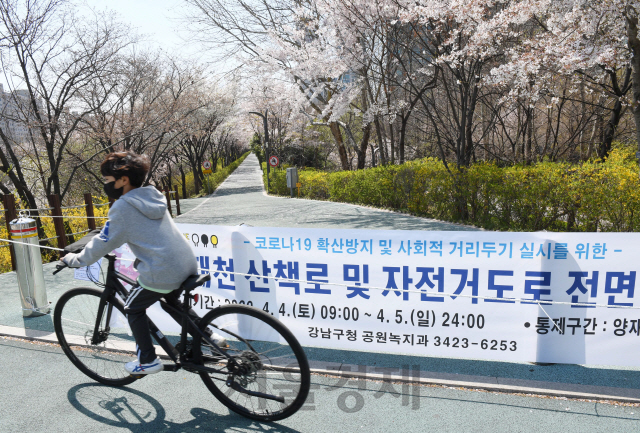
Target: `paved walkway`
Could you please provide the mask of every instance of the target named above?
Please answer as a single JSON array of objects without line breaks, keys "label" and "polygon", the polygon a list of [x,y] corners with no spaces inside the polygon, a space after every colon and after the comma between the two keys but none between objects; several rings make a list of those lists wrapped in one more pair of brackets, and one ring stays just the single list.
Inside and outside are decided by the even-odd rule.
[{"label": "paved walkway", "polygon": [[311,393],[302,409],[290,418],[273,423],[262,424],[231,413],[211,395],[198,376],[184,371],[159,373],[122,388],[107,387],[92,381],[73,366],[57,346],[42,344],[30,344],[0,338],[0,350],[4,374],[0,383],[0,433],[82,433],[89,432],[112,433],[191,433],[214,432],[245,433],[336,433],[440,432],[543,433],[605,433],[638,432],[640,427],[640,410],[636,407],[580,401],[572,401],[484,392],[471,392],[454,388],[428,387],[407,387],[394,383],[338,379],[324,375],[312,375]]},{"label": "paved walkway", "polygon": [[[381,379],[385,376],[401,382],[403,365],[419,370],[420,382],[458,387],[462,386],[499,391],[553,395],[587,399],[615,399],[621,401],[640,401],[640,368],[587,367],[576,365],[556,365],[544,366],[528,364],[365,353],[361,352],[307,348],[308,357],[313,361],[313,367],[318,370],[365,375],[369,379]],[[247,224],[254,226],[335,227],[343,228],[435,230],[478,230],[474,228],[428,219],[415,217],[359,206],[337,203],[266,196],[262,187],[260,171],[256,157],[251,155],[210,197],[181,201],[183,213],[176,221],[186,223],[229,225]],[[22,336],[40,340],[55,341],[51,316],[22,319],[15,273],[0,274],[0,334]],[[73,273],[69,271],[52,276],[53,264],[46,264],[45,275],[48,297],[53,305],[68,288],[85,284],[73,279]]]},{"label": "paved walkway", "polygon": [[266,196],[262,181],[262,173],[255,155],[251,154],[221,186],[208,199],[198,199],[196,207],[192,208],[190,203],[185,206],[181,203],[182,214],[175,222],[236,226],[243,223],[251,226],[270,227],[338,228],[353,229],[408,230],[480,230],[473,227],[406,215],[373,208],[334,202]]}]

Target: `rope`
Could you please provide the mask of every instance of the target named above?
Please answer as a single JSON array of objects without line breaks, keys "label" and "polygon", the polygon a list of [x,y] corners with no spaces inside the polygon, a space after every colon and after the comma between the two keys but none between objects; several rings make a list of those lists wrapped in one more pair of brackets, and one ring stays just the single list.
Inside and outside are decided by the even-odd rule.
[{"label": "rope", "polygon": [[66,215],[58,216],[51,215],[49,216],[43,216],[39,215],[35,216],[33,215],[28,216],[31,218],[58,218],[79,219],[108,219],[108,216],[101,217],[77,216],[64,216]]},{"label": "rope", "polygon": [[43,208],[39,209],[38,208],[34,209],[16,209],[16,212],[19,213],[21,211],[46,211],[55,209],[53,208]]},{"label": "rope", "polygon": [[66,234],[67,238],[69,236],[73,236],[79,234],[87,233],[87,232],[91,231],[91,229],[87,229],[79,232],[74,233]]},{"label": "rope", "polygon": [[[64,252],[65,250],[63,249],[52,247],[45,246],[34,244],[19,242],[7,239],[4,239],[0,238],[0,241],[7,242],[15,244],[36,247],[44,249],[48,249],[58,251]],[[136,260],[121,258],[116,258],[116,260],[129,261],[134,261]],[[10,246],[8,245],[2,245],[4,246],[0,246],[1,247]]]},{"label": "rope", "polygon": [[[543,305],[565,305],[576,306],[597,307],[640,310],[640,307],[587,303],[577,303],[557,301],[535,300],[516,298],[512,298],[507,301],[513,303],[517,302],[529,304],[537,304],[545,313],[551,320],[551,318],[544,309]],[[281,280],[291,282],[309,284],[320,284],[316,281],[301,280],[280,277],[264,276],[257,276],[254,274],[249,274],[237,272],[223,271],[216,271],[219,273],[266,279]],[[439,292],[431,292],[431,294],[441,296],[458,297],[474,299],[505,301],[505,298],[474,295],[455,294]],[[409,293],[423,294],[427,292],[417,290],[405,290],[385,288],[373,286],[356,286],[360,289]],[[65,251],[62,249],[29,244],[0,238],[1,241],[59,251]],[[320,283],[324,285],[343,287],[356,287],[353,285],[332,282]],[[134,262],[136,260],[121,258],[117,258],[117,260]],[[198,268],[198,270],[205,271],[211,273],[211,269],[204,269]]]},{"label": "rope", "polygon": [[15,244],[30,246],[46,249],[58,251],[64,251],[64,249],[39,245],[37,245],[26,243],[14,241],[7,239],[1,239],[0,237],[0,241],[7,242]]},{"label": "rope", "polygon": [[556,322],[551,317],[541,305],[539,305],[539,306],[550,321],[550,323],[553,323],[553,328],[550,330],[552,331],[555,329],[557,329],[560,334],[563,335],[564,333],[559,327]]},{"label": "rope", "polygon": [[86,208],[87,206],[86,204],[85,205],[69,206],[65,206],[59,208],[61,209],[69,209]]}]

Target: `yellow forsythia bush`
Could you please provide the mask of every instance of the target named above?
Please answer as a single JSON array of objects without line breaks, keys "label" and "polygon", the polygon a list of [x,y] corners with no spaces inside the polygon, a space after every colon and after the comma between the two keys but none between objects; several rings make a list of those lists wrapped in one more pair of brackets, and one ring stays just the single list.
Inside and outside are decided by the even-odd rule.
[{"label": "yellow forsythia bush", "polygon": [[[508,167],[500,167],[492,163],[477,163],[460,172],[451,163],[448,170],[440,160],[432,158],[411,161],[405,164],[372,168],[364,170],[329,173],[306,169],[299,171],[301,197],[366,205],[408,212],[415,215],[470,224],[492,230],[515,231],[601,231],[624,232],[640,231],[640,181],[638,164],[634,157],[635,149],[617,144],[605,162],[593,161],[580,164],[544,162],[528,166],[517,165]],[[285,169],[271,170],[271,193],[288,196]]]},{"label": "yellow forsythia bush", "polygon": [[[88,229],[85,206],[68,209],[62,209],[63,218],[67,234],[78,233],[75,235],[67,237],[67,242],[70,243],[81,238],[85,233],[80,233]],[[50,210],[42,210],[36,218],[34,211],[30,213],[30,217],[34,219],[39,218],[41,222],[46,238],[52,238],[56,236],[53,220]],[[98,217],[106,217],[109,209],[107,198],[94,196],[93,198],[94,208],[94,214],[97,227],[101,227],[107,219]],[[0,249],[0,272],[6,272],[11,271],[10,247],[1,246]],[[41,249],[43,263],[58,259],[57,252],[53,250]],[[0,239],[9,239],[7,229],[6,219],[3,211],[0,220]],[[42,245],[58,248],[58,238],[50,240]],[[16,211],[26,208],[20,200],[16,198]],[[0,240],[0,245],[6,245],[7,242]]]}]

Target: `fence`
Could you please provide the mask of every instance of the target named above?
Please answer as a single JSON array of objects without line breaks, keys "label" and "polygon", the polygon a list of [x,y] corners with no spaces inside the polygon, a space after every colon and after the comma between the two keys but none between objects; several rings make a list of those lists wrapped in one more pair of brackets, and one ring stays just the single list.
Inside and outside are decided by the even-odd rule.
[{"label": "fence", "polygon": [[[17,208],[15,196],[11,194],[6,194],[2,196],[3,209],[0,209],[0,216],[4,214],[7,235],[6,239],[9,239],[11,221],[17,218],[19,213],[26,212],[33,218],[48,219],[52,220],[54,235],[39,239],[40,244],[56,240],[58,249],[63,249],[69,244],[75,242],[75,236],[82,235],[98,228],[102,228],[102,224],[96,224],[96,220],[107,220],[107,215],[96,215],[96,211],[105,205],[111,207],[113,200],[105,203],[94,203],[91,193],[84,193],[84,205],[66,206],[61,206],[60,196],[56,194],[48,196],[49,208],[23,209]],[[173,217],[173,213],[171,201],[173,196],[175,203],[177,217],[181,214],[178,190],[173,185],[173,190],[161,190],[167,200],[168,213]],[[16,270],[15,255],[13,248],[9,248],[12,269]],[[84,211],[84,215],[69,215],[75,211]],[[41,222],[39,235],[43,234],[45,224]],[[9,247],[11,243],[0,244],[0,249]],[[86,225],[80,222],[86,219]],[[62,212],[66,210],[67,216]]]}]

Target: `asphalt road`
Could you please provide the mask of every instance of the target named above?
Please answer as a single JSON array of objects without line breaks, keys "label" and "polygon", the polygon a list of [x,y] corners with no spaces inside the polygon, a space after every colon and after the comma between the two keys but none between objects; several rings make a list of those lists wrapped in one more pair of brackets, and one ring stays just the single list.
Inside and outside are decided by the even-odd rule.
[{"label": "asphalt road", "polygon": [[74,368],[57,345],[26,342],[0,338],[3,372],[0,403],[0,431],[8,433],[37,432],[199,432],[210,431],[233,432],[398,432],[561,432],[565,433],[610,432],[632,432],[640,430],[640,407],[535,397],[428,386],[413,387],[381,382],[350,380],[314,375],[310,397],[301,411],[286,420],[267,424],[252,421],[230,412],[213,397],[196,374],[163,372],[138,381],[124,388],[112,388],[95,383]]},{"label": "asphalt road", "polygon": [[398,230],[479,230],[478,228],[413,216],[362,206],[324,201],[268,196],[264,193],[261,171],[256,156],[252,153],[245,160],[210,197],[180,202],[182,215],[176,218],[176,222],[234,226],[245,224],[258,227],[293,227]]}]

